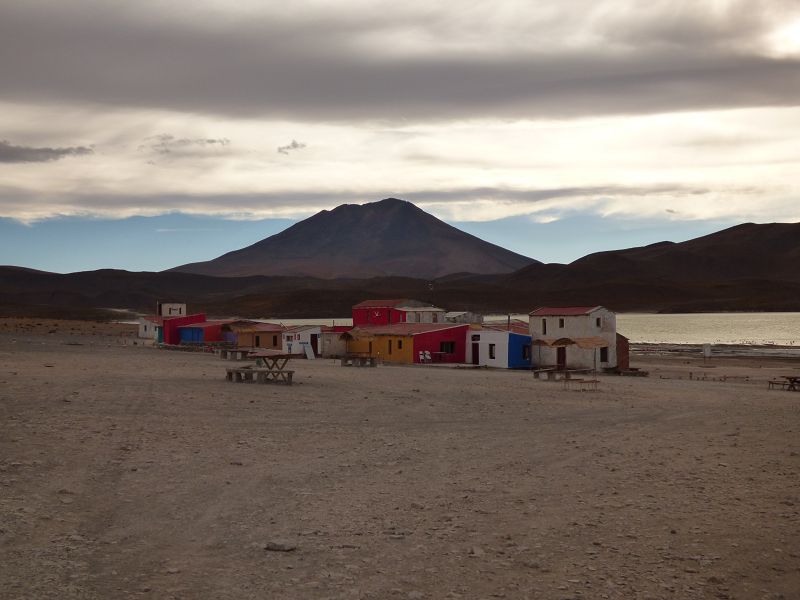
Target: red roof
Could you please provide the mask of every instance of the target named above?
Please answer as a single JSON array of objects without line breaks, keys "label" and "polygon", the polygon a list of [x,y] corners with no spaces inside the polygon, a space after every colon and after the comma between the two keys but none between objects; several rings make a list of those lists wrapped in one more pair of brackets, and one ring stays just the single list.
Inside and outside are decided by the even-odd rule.
[{"label": "red roof", "polygon": [[268,323],[255,323],[249,328],[257,331],[261,331],[265,332],[274,331],[282,331],[286,328],[280,324]]},{"label": "red roof", "polygon": [[358,327],[351,330],[361,333],[375,335],[387,335],[410,336],[454,328],[464,328],[469,326],[465,324],[441,323],[438,324],[426,323],[398,323],[393,325],[379,326]]},{"label": "red roof", "polygon": [[530,316],[575,316],[586,315],[601,308],[601,306],[593,306],[589,307],[541,307],[529,313]]},{"label": "red roof", "polygon": [[230,321],[206,321],[198,323],[179,326],[178,325],[178,329],[189,328],[202,328],[219,327],[224,324],[232,322]]},{"label": "red roof", "polygon": [[142,317],[142,318],[150,322],[154,323],[158,325],[163,325],[163,319],[165,319],[161,316],[157,316],[150,315]]}]

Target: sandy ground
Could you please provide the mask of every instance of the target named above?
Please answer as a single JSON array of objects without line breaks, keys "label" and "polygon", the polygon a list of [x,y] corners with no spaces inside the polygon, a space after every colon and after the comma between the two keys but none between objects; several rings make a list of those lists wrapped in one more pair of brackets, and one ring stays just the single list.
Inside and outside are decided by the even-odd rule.
[{"label": "sandy ground", "polygon": [[[276,599],[601,598],[799,598],[800,591],[800,393],[767,390],[767,379],[800,370],[798,362],[730,359],[702,368],[702,358],[650,355],[633,363],[650,371],[650,378],[603,377],[598,393],[564,391],[560,384],[534,381],[529,373],[426,367],[343,368],[328,360],[294,360],[296,386],[226,383],[222,362],[213,356],[120,345],[120,330],[61,324],[56,334],[17,325],[0,328],[0,598],[272,598]],[[720,382],[721,375],[751,378]]]}]

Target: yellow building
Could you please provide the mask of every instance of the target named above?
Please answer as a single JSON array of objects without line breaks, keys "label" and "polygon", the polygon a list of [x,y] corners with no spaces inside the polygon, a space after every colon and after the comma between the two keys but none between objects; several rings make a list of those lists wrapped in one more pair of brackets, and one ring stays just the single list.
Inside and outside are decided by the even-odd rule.
[{"label": "yellow building", "polygon": [[404,332],[395,332],[385,331],[394,327],[385,327],[355,328],[341,335],[346,340],[346,348],[349,355],[367,356],[379,358],[385,362],[392,362],[410,364],[414,362],[414,353],[413,334]]},{"label": "yellow building", "polygon": [[426,362],[463,363],[465,359],[466,336],[470,326],[464,324],[398,323],[393,325],[357,327],[341,335],[347,341],[347,353],[351,355],[375,357],[385,362],[409,364]]}]

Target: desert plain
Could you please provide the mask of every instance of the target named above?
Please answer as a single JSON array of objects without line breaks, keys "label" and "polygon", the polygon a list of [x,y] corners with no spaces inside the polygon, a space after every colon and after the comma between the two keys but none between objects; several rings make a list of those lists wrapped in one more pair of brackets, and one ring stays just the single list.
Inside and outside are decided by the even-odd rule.
[{"label": "desert plain", "polygon": [[202,598],[342,599],[671,599],[700,598],[789,600],[800,597],[800,393],[766,389],[768,380],[800,371],[798,360],[749,357],[703,359],[692,354],[650,352],[631,361],[651,374],[647,378],[602,376],[598,392],[566,391],[559,383],[534,380],[531,373],[421,366],[342,367],[335,360],[293,360],[294,386],[228,383],[224,378],[224,363],[211,354],[168,351],[132,344],[132,327],[97,323],[0,319],[0,599]]}]

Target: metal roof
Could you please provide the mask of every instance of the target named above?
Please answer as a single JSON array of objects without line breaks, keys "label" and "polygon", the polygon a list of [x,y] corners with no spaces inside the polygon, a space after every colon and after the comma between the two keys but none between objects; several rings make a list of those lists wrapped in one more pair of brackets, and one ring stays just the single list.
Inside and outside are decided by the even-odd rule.
[{"label": "metal roof", "polygon": [[596,310],[603,308],[602,306],[593,306],[589,307],[583,306],[581,307],[540,307],[529,313],[530,316],[575,316],[586,315]]},{"label": "metal roof", "polygon": [[384,308],[388,307],[395,308],[399,308],[404,310],[409,309],[421,309],[426,308],[438,310],[445,310],[434,306],[429,303],[419,301],[411,299],[386,299],[382,300],[365,300],[353,306],[354,309],[361,308]]},{"label": "metal roof", "polygon": [[529,335],[529,325],[527,322],[514,319],[510,324],[506,322],[484,323],[481,327],[488,330],[507,331],[518,334]]},{"label": "metal roof", "polygon": [[231,322],[232,321],[207,321],[203,322],[183,325],[177,327],[178,329],[189,328],[203,328],[218,327]]},{"label": "metal roof", "polygon": [[442,323],[437,324],[423,323],[399,323],[394,325],[359,327],[354,328],[349,332],[345,332],[355,337],[364,337],[378,335],[386,335],[409,336],[456,328],[464,328],[469,326],[466,324]]}]

